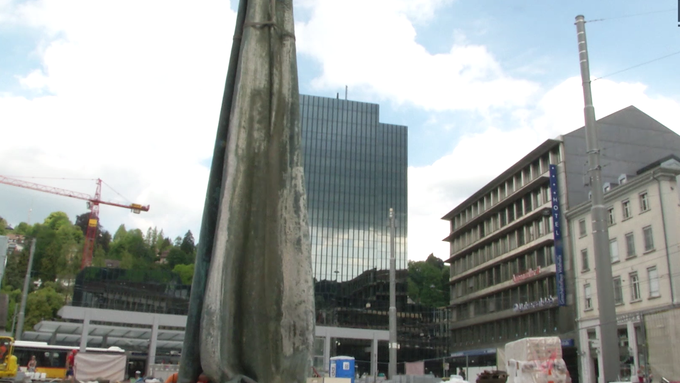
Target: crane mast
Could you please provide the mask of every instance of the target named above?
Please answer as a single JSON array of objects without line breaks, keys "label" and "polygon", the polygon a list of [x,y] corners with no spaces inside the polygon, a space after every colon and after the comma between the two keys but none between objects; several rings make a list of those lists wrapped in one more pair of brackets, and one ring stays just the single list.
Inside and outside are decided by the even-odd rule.
[{"label": "crane mast", "polygon": [[90,211],[83,249],[83,253],[81,265],[81,269],[91,265],[97,231],[99,216],[99,204],[131,209],[133,213],[138,214],[142,211],[146,212],[151,207],[148,205],[144,206],[140,204],[130,204],[128,205],[105,201],[101,201],[101,179],[96,180],[97,187],[94,196],[83,193],[39,184],[12,178],[0,175],[0,183],[44,192],[83,200],[87,201]]}]

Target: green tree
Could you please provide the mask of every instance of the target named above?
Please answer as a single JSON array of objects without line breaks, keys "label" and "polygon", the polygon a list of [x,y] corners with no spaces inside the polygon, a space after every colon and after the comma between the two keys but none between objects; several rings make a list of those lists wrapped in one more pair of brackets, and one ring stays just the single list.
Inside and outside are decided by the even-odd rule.
[{"label": "green tree", "polygon": [[125,251],[121,256],[120,268],[125,269],[133,269],[135,265],[135,261],[133,256],[129,252]]},{"label": "green tree", "polygon": [[131,269],[136,268],[146,268],[153,267],[153,263],[156,259],[156,256],[145,240],[142,231],[138,229],[133,229],[128,232],[122,224],[115,234],[107,257],[111,259],[116,259],[121,261],[121,268]]},{"label": "green tree", "polygon": [[13,320],[15,314],[18,309],[18,305],[21,300],[21,289],[11,289],[3,287],[2,293],[7,294],[9,299],[7,318],[6,325],[5,329],[11,329]]},{"label": "green tree", "polygon": [[105,261],[106,259],[106,254],[103,249],[99,246],[98,245],[94,251],[91,265],[94,267],[105,267],[106,263]]},{"label": "green tree", "polygon": [[172,247],[169,252],[166,258],[168,265],[169,269],[174,269],[175,266],[180,265],[192,264],[194,259],[193,255],[188,254],[183,251],[179,248],[175,247]]},{"label": "green tree", "polygon": [[29,294],[26,303],[26,312],[24,326],[26,330],[31,329],[38,323],[43,320],[50,320],[56,318],[58,310],[64,305],[65,297],[64,295],[57,292],[52,284],[44,287]]},{"label": "green tree", "polygon": [[161,253],[164,251],[169,249],[173,246],[171,240],[167,237],[160,240],[158,245],[157,246],[159,253]]},{"label": "green tree", "polygon": [[127,232],[127,231],[124,224],[121,224],[115,233],[113,237],[113,241],[115,242],[120,241],[126,236]]},{"label": "green tree", "polygon": [[192,283],[194,272],[194,264],[188,264],[184,265],[180,264],[173,267],[173,272],[179,275],[183,284],[187,285],[191,285]]},{"label": "green tree", "polygon": [[161,229],[156,239],[156,249],[158,250],[158,254],[168,249],[172,246],[172,243],[169,238],[166,238],[162,229]]},{"label": "green tree", "polygon": [[4,218],[0,217],[0,235],[5,235],[8,233],[7,226],[8,228],[8,224],[7,222]]},{"label": "green tree", "polygon": [[10,290],[23,288],[23,283],[26,273],[26,272],[30,250],[30,242],[27,242],[27,246],[25,246],[21,252],[15,252],[8,255],[5,271],[2,282],[3,290],[8,289]]},{"label": "green tree", "polygon": [[22,222],[14,228],[14,232],[15,234],[27,236],[31,234],[32,228],[32,226],[24,222]]},{"label": "green tree", "polygon": [[189,230],[184,236],[181,243],[180,248],[185,253],[193,256],[195,253],[195,244],[193,235],[191,231]]},{"label": "green tree", "polygon": [[72,224],[65,213],[61,212],[53,212],[45,220],[43,224],[36,224],[33,231],[36,238],[36,251],[34,257],[34,270],[39,278],[44,281],[54,281],[59,277],[72,277],[78,269],[80,265],[80,254],[82,251],[84,236],[79,227]]},{"label": "green tree", "polygon": [[421,261],[417,262],[411,261],[408,264],[408,295],[414,301],[429,307],[438,307],[445,306],[449,304],[448,276],[449,270],[441,260],[430,254],[426,261]]}]

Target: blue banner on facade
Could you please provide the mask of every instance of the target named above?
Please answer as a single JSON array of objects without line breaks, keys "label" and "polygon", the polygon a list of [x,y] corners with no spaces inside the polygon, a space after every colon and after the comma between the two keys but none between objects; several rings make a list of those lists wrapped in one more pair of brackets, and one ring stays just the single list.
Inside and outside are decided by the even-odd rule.
[{"label": "blue banner on facade", "polygon": [[556,275],[557,297],[559,306],[566,306],[566,287],[564,267],[564,259],[562,238],[562,234],[560,225],[561,219],[559,200],[559,192],[557,184],[557,165],[550,165],[549,169],[550,179],[550,187],[552,203],[553,230],[554,240],[554,259],[556,267]]}]

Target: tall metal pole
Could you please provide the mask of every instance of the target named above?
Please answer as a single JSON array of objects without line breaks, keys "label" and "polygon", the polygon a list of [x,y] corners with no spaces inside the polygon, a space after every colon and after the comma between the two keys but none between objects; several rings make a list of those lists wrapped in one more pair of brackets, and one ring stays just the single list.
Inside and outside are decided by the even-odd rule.
[{"label": "tall metal pole", "polygon": [[596,281],[599,313],[601,354],[603,369],[601,373],[605,383],[617,381],[620,370],[617,325],[610,251],[609,246],[608,225],[606,219],[606,213],[603,201],[603,185],[601,177],[600,154],[595,116],[592,98],[584,15],[578,15],[576,21],[579,55],[585,107],[584,106],[586,142],[588,157],[589,173],[592,196],[591,206],[592,232],[596,270]]},{"label": "tall metal pole", "polygon": [[389,359],[388,376],[390,380],[395,379],[397,372],[397,326],[396,303],[396,268],[395,245],[395,220],[393,208],[390,208],[389,213],[390,237],[390,296],[389,319]]},{"label": "tall metal pole", "polygon": [[17,323],[15,338],[16,340],[20,340],[22,335],[25,315],[25,311],[27,298],[31,276],[32,267],[35,249],[36,239],[34,238],[31,243],[31,246],[28,264],[24,283],[21,302]]},{"label": "tall metal pole", "polygon": [[12,325],[10,333],[13,334],[14,334],[14,332],[17,320],[18,310],[19,304],[15,304],[14,312],[12,320]]}]

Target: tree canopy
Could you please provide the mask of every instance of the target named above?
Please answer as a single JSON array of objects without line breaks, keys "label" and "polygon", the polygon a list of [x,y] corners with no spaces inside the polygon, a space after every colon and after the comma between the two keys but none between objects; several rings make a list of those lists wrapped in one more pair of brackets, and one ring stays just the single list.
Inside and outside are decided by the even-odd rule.
[{"label": "tree canopy", "polygon": [[0,218],[0,235],[6,235],[8,231],[7,227],[8,225],[7,221],[1,217]]},{"label": "tree canopy", "polygon": [[449,276],[449,267],[445,265],[443,261],[431,254],[425,261],[409,261],[408,266],[408,295],[415,303],[419,303],[428,307],[442,307],[449,305],[449,288],[448,284]]},{"label": "tree canopy", "polygon": [[[73,281],[80,269],[84,242],[89,222],[89,211],[76,216],[73,223],[65,212],[52,212],[43,222],[30,225],[24,222],[11,229],[4,220],[0,218],[0,235],[11,233],[24,236],[23,248],[8,255],[4,277],[2,281],[2,292],[9,296],[8,328],[11,327],[15,305],[20,302],[32,240],[36,238],[36,244],[28,296],[24,328],[28,329],[42,320],[55,318],[57,312],[72,296]],[[165,236],[163,230],[155,227],[143,231],[139,229],[127,229],[124,225],[120,225],[113,236],[98,223],[92,262],[93,266],[106,267],[107,260],[119,261],[120,268],[138,270],[168,269],[178,275],[184,284],[191,284],[196,248],[193,235],[189,230],[183,237],[179,237],[173,245],[171,239]],[[167,254],[167,259],[163,263],[160,257],[162,253]]]}]

